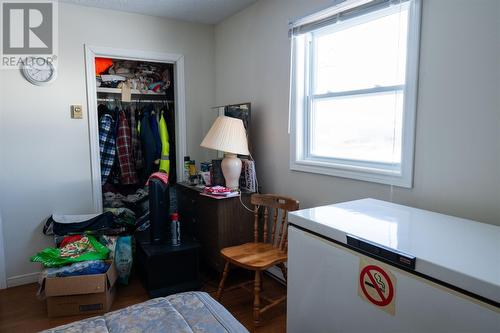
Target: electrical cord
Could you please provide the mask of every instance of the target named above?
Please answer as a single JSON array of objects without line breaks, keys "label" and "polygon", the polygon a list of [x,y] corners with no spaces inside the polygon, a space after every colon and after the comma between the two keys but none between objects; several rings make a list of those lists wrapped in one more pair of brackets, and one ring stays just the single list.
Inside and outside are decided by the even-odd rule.
[{"label": "electrical cord", "polygon": [[241,204],[244,208],[250,212],[252,212],[253,214],[254,210],[246,206],[243,202],[241,196],[241,190],[240,192],[239,199]]}]

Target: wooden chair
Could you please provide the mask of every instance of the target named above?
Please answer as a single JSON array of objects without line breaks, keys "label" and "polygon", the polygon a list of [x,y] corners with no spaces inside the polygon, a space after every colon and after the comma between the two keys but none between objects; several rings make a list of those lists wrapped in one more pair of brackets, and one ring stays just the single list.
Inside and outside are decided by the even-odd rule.
[{"label": "wooden chair", "polygon": [[[251,202],[254,206],[254,242],[226,248],[221,250],[221,254],[226,262],[216,296],[217,299],[220,300],[229,271],[231,265],[237,266],[255,272],[254,286],[253,290],[254,297],[253,308],[254,325],[259,325],[261,314],[286,300],[286,296],[273,300],[260,295],[262,287],[262,271],[263,271],[275,265],[280,268],[286,281],[287,277],[287,269],[284,264],[287,260],[287,212],[299,209],[299,202],[292,198],[270,194],[255,194],[251,196]],[[259,237],[259,216],[261,207],[264,207],[263,211],[262,238]],[[245,287],[252,281],[231,287],[230,289],[241,287],[249,291],[253,291]],[[265,306],[261,308],[261,298],[269,303]]]}]

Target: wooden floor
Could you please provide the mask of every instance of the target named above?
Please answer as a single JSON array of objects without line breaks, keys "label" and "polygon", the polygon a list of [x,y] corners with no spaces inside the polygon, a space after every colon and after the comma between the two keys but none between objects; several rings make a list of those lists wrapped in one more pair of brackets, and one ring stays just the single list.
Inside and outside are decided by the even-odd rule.
[{"label": "wooden floor", "polygon": [[[37,283],[23,286],[0,290],[0,332],[36,332],[92,316],[79,316],[55,318],[51,319],[47,318],[45,302],[36,299]],[[271,332],[276,333],[285,332],[286,313],[284,304],[270,310],[263,315],[263,325],[255,329],[252,325],[252,306],[253,296],[242,288],[229,291],[223,294],[221,302],[250,332],[266,333]],[[115,310],[144,301],[148,299],[146,292],[138,280],[133,278],[128,286],[119,287],[111,310]],[[264,295],[274,298],[285,294],[285,287],[266,275],[264,281]],[[214,296],[219,278],[215,275],[205,275],[202,290],[207,292]],[[238,283],[250,276],[243,272],[234,276],[229,276],[227,286]]]}]

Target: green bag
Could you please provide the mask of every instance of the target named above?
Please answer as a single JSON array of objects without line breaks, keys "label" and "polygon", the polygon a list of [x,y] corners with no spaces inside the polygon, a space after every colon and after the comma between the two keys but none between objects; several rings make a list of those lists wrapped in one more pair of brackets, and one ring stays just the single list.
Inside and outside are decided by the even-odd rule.
[{"label": "green bag", "polygon": [[[34,256],[29,259],[33,262],[40,262],[46,267],[57,267],[83,261],[94,260],[103,260],[108,258],[109,253],[109,249],[98,241],[91,235],[84,235],[80,241],[78,241],[80,246],[75,246],[75,243],[70,243],[62,249],[56,248],[46,248]],[[67,246],[71,246],[82,251],[81,253],[77,253],[74,255],[69,256],[68,254],[71,250],[68,251]]]}]

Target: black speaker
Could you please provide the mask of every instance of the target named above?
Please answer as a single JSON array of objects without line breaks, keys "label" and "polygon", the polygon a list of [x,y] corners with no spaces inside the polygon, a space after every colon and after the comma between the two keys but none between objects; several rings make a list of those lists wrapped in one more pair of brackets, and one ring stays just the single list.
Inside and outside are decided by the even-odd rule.
[{"label": "black speaker", "polygon": [[150,179],[149,184],[149,194],[150,240],[151,244],[159,244],[164,243],[167,239],[168,234],[169,218],[170,198],[168,185],[163,183],[160,179]]}]

